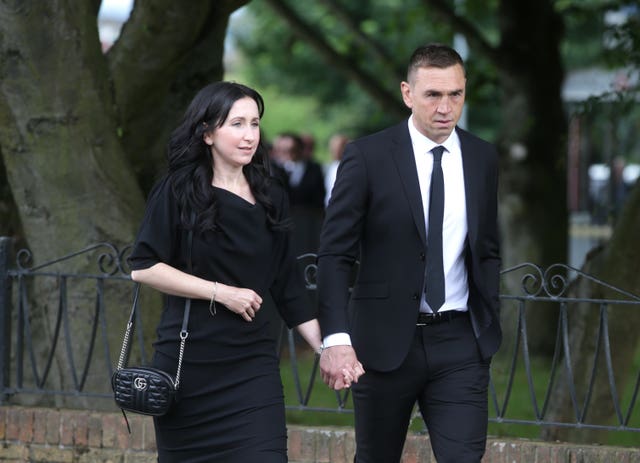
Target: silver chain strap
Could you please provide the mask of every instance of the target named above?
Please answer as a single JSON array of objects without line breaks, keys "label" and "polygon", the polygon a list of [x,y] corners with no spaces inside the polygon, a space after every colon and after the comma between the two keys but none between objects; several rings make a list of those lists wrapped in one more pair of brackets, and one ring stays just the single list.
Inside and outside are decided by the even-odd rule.
[{"label": "silver chain strap", "polygon": [[125,333],[122,347],[117,365],[117,370],[120,370],[124,368],[125,358],[127,354],[130,336],[131,331],[133,324],[132,322],[128,322]]},{"label": "silver chain strap", "polygon": [[[125,361],[128,356],[130,338],[135,320],[134,318],[137,306],[140,284],[137,282],[134,294],[134,298],[130,318],[127,325],[117,366],[117,370],[125,369]],[[191,301],[188,297],[185,301],[185,311],[183,319],[183,325],[180,334],[180,344],[177,370],[174,385],[177,390],[180,383],[181,370],[185,347],[185,343],[188,336],[187,328],[188,324]],[[189,256],[188,263],[188,267],[190,274],[192,271],[191,252],[192,248],[193,230],[189,230],[188,237],[188,250]],[[195,214],[192,212],[192,222],[195,222]]]},{"label": "silver chain strap", "polygon": [[181,368],[183,359],[185,344],[186,340],[188,336],[188,331],[181,331],[180,335],[180,339],[181,339],[179,352],[177,372],[175,381],[174,385],[176,389],[178,389],[180,381],[181,372]]}]

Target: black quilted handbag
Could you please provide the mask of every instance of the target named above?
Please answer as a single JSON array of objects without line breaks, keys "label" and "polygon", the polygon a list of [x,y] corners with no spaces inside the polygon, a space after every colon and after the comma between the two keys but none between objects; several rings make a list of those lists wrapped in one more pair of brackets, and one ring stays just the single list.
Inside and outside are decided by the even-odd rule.
[{"label": "black quilted handbag", "polygon": [[187,327],[190,308],[190,299],[186,298],[183,324],[180,334],[180,345],[177,371],[175,379],[165,371],[154,368],[143,366],[126,367],[125,364],[129,354],[129,343],[134,326],[140,285],[136,283],[133,306],[127,326],[117,367],[112,376],[112,386],[116,404],[123,410],[147,415],[160,416],[166,414],[173,402],[180,383],[180,376],[186,338],[188,337]]},{"label": "black quilted handbag", "polygon": [[167,373],[161,370],[147,367],[130,367],[117,370],[112,377],[115,402],[123,410],[147,415],[160,416],[166,414],[173,402],[177,389],[173,378]]},{"label": "black quilted handbag", "polygon": [[[130,350],[129,343],[135,324],[140,284],[136,283],[132,307],[125,333],[118,363],[111,379],[115,402],[122,411],[130,433],[131,431],[125,411],[154,416],[160,416],[167,413],[174,401],[179,387],[181,370],[186,340],[188,336],[188,323],[190,311],[191,299],[186,297],[182,327],[179,334],[180,343],[177,370],[175,379],[165,371],[151,367],[141,366],[126,367],[126,364]],[[189,257],[188,261],[189,271],[191,271],[191,253],[192,233],[190,229],[188,236]]]}]

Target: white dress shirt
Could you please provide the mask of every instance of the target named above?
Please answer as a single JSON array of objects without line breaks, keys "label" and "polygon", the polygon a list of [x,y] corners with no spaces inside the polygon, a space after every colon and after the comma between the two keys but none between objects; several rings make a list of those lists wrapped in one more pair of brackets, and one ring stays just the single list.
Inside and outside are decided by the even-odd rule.
[{"label": "white dress shirt", "polygon": [[[445,301],[439,312],[450,310],[466,311],[469,292],[467,277],[467,271],[464,260],[464,250],[468,233],[466,207],[466,199],[460,141],[455,129],[443,144],[438,144],[421,134],[415,127],[412,115],[408,120],[408,126],[413,148],[423,206],[425,222],[425,231],[428,232],[429,203],[431,176],[433,168],[433,154],[429,151],[438,145],[445,148],[442,158],[445,196],[443,226],[443,258],[445,281]],[[323,348],[339,345],[351,345],[349,333],[335,333],[323,338]],[[419,308],[421,312],[433,312],[424,299],[424,286]]]},{"label": "white dress shirt", "polygon": [[336,177],[338,168],[340,161],[338,160],[333,160],[327,165],[324,173],[325,189],[325,207],[328,205],[332,190]]},{"label": "white dress shirt", "polygon": [[[443,261],[445,281],[445,302],[439,311],[454,310],[467,310],[467,304],[469,292],[467,277],[467,271],[464,260],[464,251],[468,230],[467,226],[466,203],[462,157],[459,137],[454,130],[444,143],[438,144],[421,134],[415,127],[412,115],[408,121],[408,126],[414,153],[423,205],[426,232],[428,233],[429,202],[431,178],[433,167],[433,155],[430,151],[437,146],[441,146],[445,148],[441,161],[444,179],[444,187],[445,195],[443,226]],[[420,312],[432,312],[425,299],[423,290],[420,305]]]}]

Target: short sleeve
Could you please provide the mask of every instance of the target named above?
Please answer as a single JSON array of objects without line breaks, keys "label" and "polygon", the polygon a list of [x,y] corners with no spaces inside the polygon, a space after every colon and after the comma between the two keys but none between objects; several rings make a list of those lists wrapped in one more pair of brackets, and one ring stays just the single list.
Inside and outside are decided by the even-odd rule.
[{"label": "short sleeve", "polygon": [[172,191],[169,179],[165,177],[155,185],[150,194],[148,199],[144,216],[134,244],[132,252],[128,260],[131,269],[136,270],[148,268],[160,262],[172,265],[174,259],[180,221],[178,204]]},{"label": "short sleeve", "polygon": [[[308,295],[291,246],[290,237],[290,231],[282,231],[279,249],[278,266],[275,279],[271,289],[271,293],[281,316],[289,329],[316,317],[316,311],[311,299]],[[278,189],[274,197],[280,220],[286,220],[289,216],[288,198],[284,190]]]}]

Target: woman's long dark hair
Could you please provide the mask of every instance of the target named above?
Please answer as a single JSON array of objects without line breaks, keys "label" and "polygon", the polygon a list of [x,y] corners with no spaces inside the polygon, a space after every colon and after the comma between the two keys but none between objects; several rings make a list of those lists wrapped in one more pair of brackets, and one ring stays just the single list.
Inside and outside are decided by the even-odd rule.
[{"label": "woman's long dark hair", "polygon": [[[209,146],[203,141],[205,132],[214,130],[222,126],[226,120],[233,104],[240,99],[247,97],[251,98],[256,102],[261,118],[264,111],[264,103],[260,94],[254,90],[241,84],[230,82],[217,82],[208,85],[198,92],[186,110],[182,123],[172,132],[168,144],[168,173],[173,191],[177,198],[181,212],[180,220],[183,226],[189,228],[191,224],[191,211],[196,213],[195,229],[199,231],[215,230],[218,208],[218,201],[211,185],[213,176],[213,158]],[[243,172],[256,199],[265,209],[269,228],[274,230],[285,228],[288,224],[278,221],[276,207],[272,204],[268,191],[270,180],[270,168],[268,155],[261,140],[251,162],[243,167]]]}]

